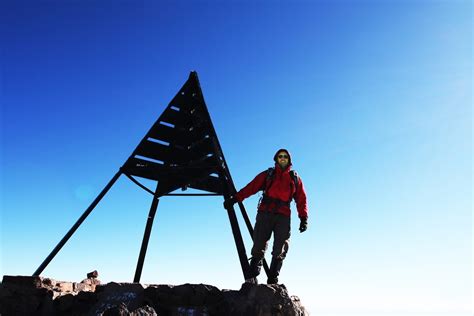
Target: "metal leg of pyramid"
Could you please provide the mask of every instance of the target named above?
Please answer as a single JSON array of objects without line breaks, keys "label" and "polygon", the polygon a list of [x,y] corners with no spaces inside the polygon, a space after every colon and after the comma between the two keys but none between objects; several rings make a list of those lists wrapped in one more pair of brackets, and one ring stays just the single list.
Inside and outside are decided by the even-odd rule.
[{"label": "metal leg of pyramid", "polygon": [[33,274],[33,276],[39,276],[42,272],[50,262],[79,227],[92,211],[113,185],[120,176],[122,172],[118,171],[114,176],[91,204],[76,222],[73,226],[62,239],[38,268]]},{"label": "metal leg of pyramid", "polygon": [[139,256],[137,263],[134,279],[133,283],[139,283],[140,281],[141,275],[146,254],[149,240],[151,233],[153,223],[156,212],[158,206],[159,200],[158,196],[155,195],[152,202],[149,213],[144,233],[144,235]]},{"label": "metal leg of pyramid", "polygon": [[[251,237],[252,237],[253,240],[253,234],[254,230],[251,223],[247,213],[244,206],[242,202],[239,202],[238,204],[247,227]],[[264,257],[262,261],[263,262],[263,266],[266,274],[269,275],[270,269]]]},{"label": "metal leg of pyramid", "polygon": [[232,205],[231,207],[227,209],[228,214],[231,225],[232,230],[238,253],[241,266],[243,271],[244,279],[248,279],[250,274],[250,268],[247,256],[240,229],[238,223],[234,208]]}]

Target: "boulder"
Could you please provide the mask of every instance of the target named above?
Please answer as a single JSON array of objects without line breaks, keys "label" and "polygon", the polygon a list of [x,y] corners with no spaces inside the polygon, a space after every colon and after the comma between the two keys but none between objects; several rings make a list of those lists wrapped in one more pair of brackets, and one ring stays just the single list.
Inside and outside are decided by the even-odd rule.
[{"label": "boulder", "polygon": [[97,270],[95,270],[87,274],[87,278],[90,279],[94,279],[98,277],[98,273]]},{"label": "boulder", "polygon": [[238,316],[303,316],[308,315],[298,297],[289,295],[285,285],[260,285],[244,283],[239,290],[220,290],[215,286],[204,284],[162,285],[149,285],[145,287],[137,283],[119,283],[113,282],[103,285],[97,284],[92,288],[89,282],[76,283],[59,281],[49,278],[17,276],[4,276],[3,281],[0,285],[0,315],[5,316],[39,315],[76,316],[82,315],[115,316],[123,315],[142,316],[176,316],[180,315],[205,316],[221,315]]}]

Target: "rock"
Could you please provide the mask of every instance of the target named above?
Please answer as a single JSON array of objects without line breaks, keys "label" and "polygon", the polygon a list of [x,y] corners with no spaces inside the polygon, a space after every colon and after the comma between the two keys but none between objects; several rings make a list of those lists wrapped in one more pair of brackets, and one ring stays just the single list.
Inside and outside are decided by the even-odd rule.
[{"label": "rock", "polygon": [[228,291],[224,292],[224,299],[219,307],[219,312],[224,312],[228,315],[255,315],[264,316],[268,315],[295,316],[299,316],[308,315],[304,307],[299,304],[294,303],[288,293],[286,288],[283,284],[279,285],[275,284],[271,285],[262,284],[260,285],[248,283],[244,283],[239,291]]},{"label": "rock", "polygon": [[54,300],[56,310],[61,313],[64,313],[72,309],[73,306],[75,301],[75,296],[71,294],[66,294]]},{"label": "rock", "polygon": [[131,316],[158,316],[158,315],[155,310],[151,307],[146,305],[147,306],[141,307],[130,313]]},{"label": "rock", "polygon": [[97,302],[93,307],[92,305],[91,313],[95,315],[99,315],[108,309],[124,304],[128,310],[133,310],[143,306],[144,293],[144,289],[142,285],[137,283],[118,283],[112,282],[105,285],[98,285],[95,292],[97,295]]},{"label": "rock", "polygon": [[98,277],[98,273],[97,270],[95,270],[87,274],[87,278],[89,279],[93,278],[97,278]]},{"label": "rock", "polygon": [[220,290],[214,286],[202,284],[186,284],[177,286],[163,285],[151,285],[146,288],[144,292],[146,302],[149,302],[159,315],[207,315],[209,310],[214,310],[215,308],[222,298],[222,294]]},{"label": "rock", "polygon": [[[11,286],[9,287],[17,286],[25,289],[28,288],[36,288],[40,287],[43,283],[42,278],[38,276],[11,276],[5,275],[2,280],[2,284],[8,284]],[[48,278],[46,283],[51,283],[51,282]]]},{"label": "rock", "polygon": [[119,303],[118,305],[111,307],[107,309],[102,313],[95,314],[95,315],[112,316],[126,316],[130,315],[130,314],[125,303]]},{"label": "rock", "polygon": [[74,289],[73,284],[72,282],[58,282],[54,288],[55,291],[62,292],[73,292]]},{"label": "rock", "polygon": [[80,292],[76,295],[70,294],[64,295],[59,297],[54,300],[54,308],[56,312],[56,315],[61,316],[86,315],[93,305],[97,302],[97,298],[95,293],[91,292]]},{"label": "rock", "polygon": [[[102,313],[96,315],[109,316],[159,316],[156,312],[152,307],[148,306],[144,306],[137,309],[131,312],[129,311],[124,303],[122,303],[117,306],[112,307],[108,309]],[[185,315],[190,315],[188,314],[182,314]]]},{"label": "rock", "polygon": [[239,290],[221,290],[211,285],[202,284],[164,285],[150,285],[145,288],[139,283],[117,283],[113,282],[103,285],[92,285],[94,278],[86,282],[77,283],[58,281],[49,278],[16,276],[4,276],[3,281],[0,285],[0,315],[4,316],[15,315],[55,315],[59,316],[100,315],[123,315],[142,316],[177,315],[210,316],[215,315],[282,316],[304,316],[308,314],[297,296],[289,296],[287,289],[284,285],[260,285],[244,283]]},{"label": "rock", "polygon": [[76,284],[76,288],[82,291],[87,290],[91,291],[95,291],[96,286],[101,284],[100,280],[93,278],[83,279],[79,284]]},{"label": "rock", "polygon": [[74,291],[78,292],[83,291],[94,291],[94,290],[91,285],[86,284],[81,282],[82,283],[74,283],[73,285]]},{"label": "rock", "polygon": [[0,286],[0,315],[47,315],[53,312],[52,311],[53,291],[46,286],[43,286],[41,277],[36,276],[32,277],[24,276],[4,276],[2,283]]}]

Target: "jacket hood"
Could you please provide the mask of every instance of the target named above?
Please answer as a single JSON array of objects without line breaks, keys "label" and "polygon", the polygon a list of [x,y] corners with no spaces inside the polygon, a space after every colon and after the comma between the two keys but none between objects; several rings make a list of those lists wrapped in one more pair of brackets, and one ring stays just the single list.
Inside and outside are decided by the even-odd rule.
[{"label": "jacket hood", "polygon": [[288,162],[288,166],[291,166],[292,164],[291,156],[290,152],[286,149],[282,148],[283,149],[279,149],[275,154],[273,159],[276,164],[278,164],[278,162],[277,157],[280,152],[285,152],[288,156],[289,157]]}]

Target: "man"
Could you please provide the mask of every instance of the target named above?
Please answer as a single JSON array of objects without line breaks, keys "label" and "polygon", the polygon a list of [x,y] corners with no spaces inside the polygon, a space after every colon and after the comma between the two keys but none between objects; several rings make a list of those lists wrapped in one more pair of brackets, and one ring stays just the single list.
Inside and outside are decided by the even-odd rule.
[{"label": "man", "polygon": [[229,208],[235,203],[240,202],[259,191],[263,191],[263,195],[259,203],[256,221],[253,236],[253,246],[251,252],[252,256],[250,264],[250,279],[246,280],[248,282],[256,283],[256,278],[260,273],[262,263],[268,242],[273,231],[274,237],[272,258],[267,284],[274,284],[278,283],[278,278],[283,261],[288,251],[290,235],[290,203],[293,198],[295,200],[300,221],[299,232],[304,232],[307,228],[307,219],[308,217],[306,195],[302,181],[291,168],[292,165],[289,151],[285,149],[279,149],[274,157],[275,167],[260,173],[248,184],[234,196],[224,202],[224,207]]}]

